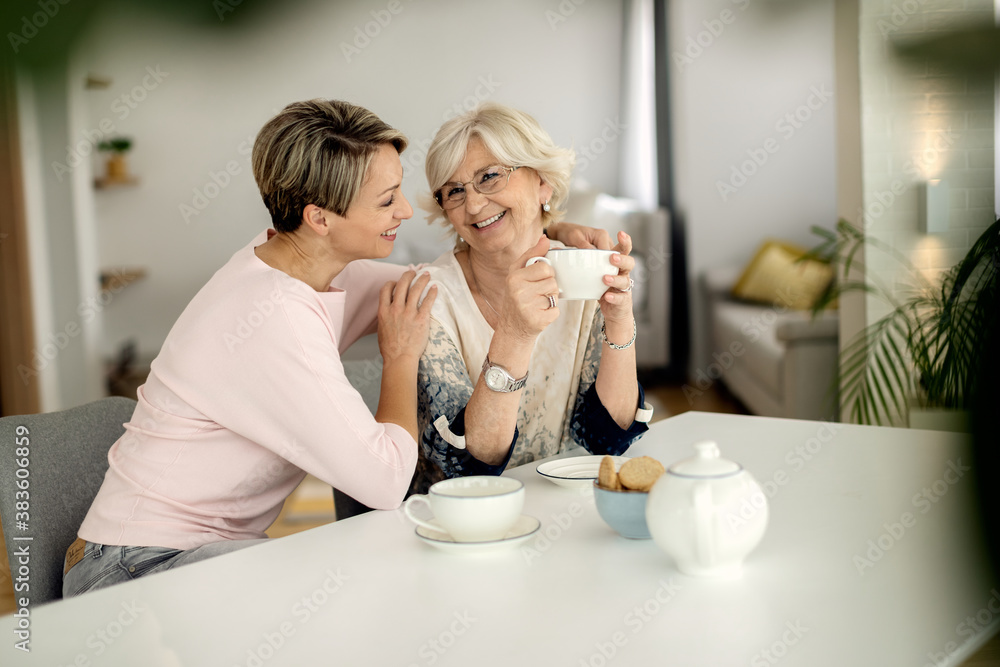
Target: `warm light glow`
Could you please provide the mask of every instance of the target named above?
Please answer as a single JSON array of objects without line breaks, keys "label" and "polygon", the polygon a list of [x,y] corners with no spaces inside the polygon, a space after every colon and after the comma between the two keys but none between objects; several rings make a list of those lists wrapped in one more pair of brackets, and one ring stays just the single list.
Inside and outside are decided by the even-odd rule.
[{"label": "warm light glow", "polygon": [[945,125],[947,116],[944,112],[924,115],[919,121],[920,129],[915,133],[916,145],[912,158],[914,165],[925,181],[939,178],[944,171],[949,160],[950,151],[954,144],[957,135],[950,126]]},{"label": "warm light glow", "polygon": [[944,241],[940,236],[932,235],[925,235],[918,238],[912,250],[909,254],[909,260],[917,267],[923,278],[933,285],[939,285],[942,271],[950,267],[947,248]]}]

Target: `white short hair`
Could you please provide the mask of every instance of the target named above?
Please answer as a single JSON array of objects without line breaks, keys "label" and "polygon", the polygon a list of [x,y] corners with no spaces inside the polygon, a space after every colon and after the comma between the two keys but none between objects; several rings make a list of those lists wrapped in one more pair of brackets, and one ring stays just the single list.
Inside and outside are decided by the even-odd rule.
[{"label": "white short hair", "polygon": [[[554,192],[550,200],[550,211],[542,212],[543,228],[562,219],[565,213],[562,208],[567,199],[575,156],[574,151],[556,146],[549,135],[531,115],[495,102],[485,102],[468,112],[449,120],[439,129],[427,153],[425,170],[431,194],[446,183],[464,160],[469,143],[473,137],[478,137],[490,153],[505,166],[527,167],[533,169]],[[447,228],[451,227],[433,196],[422,198],[421,205],[428,213],[427,222],[441,221]]]}]

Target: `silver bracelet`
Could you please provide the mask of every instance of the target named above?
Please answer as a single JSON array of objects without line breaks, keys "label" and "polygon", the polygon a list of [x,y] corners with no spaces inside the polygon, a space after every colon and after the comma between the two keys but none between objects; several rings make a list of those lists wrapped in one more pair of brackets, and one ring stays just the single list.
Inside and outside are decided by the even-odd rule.
[{"label": "silver bracelet", "polygon": [[605,324],[603,322],[601,331],[604,342],[613,349],[618,350],[622,350],[629,349],[634,343],[636,339],[637,327],[635,320],[633,318],[633,335],[631,339],[627,344],[619,345],[610,342],[606,334]]}]

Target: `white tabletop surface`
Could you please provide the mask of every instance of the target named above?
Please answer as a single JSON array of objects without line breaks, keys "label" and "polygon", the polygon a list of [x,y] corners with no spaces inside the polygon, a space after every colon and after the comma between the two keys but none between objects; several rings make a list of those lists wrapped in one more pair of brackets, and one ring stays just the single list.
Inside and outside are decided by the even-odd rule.
[{"label": "white tabletop surface", "polygon": [[694,441],[715,439],[726,457],[741,462],[771,492],[769,529],[737,581],[700,580],[681,575],[652,541],[620,538],[597,516],[591,493],[560,488],[536,474],[534,463],[507,472],[526,483],[525,512],[542,520],[540,533],[525,544],[501,553],[473,555],[446,554],[419,541],[401,511],[377,512],[321,527],[219,558],[37,608],[32,612],[30,654],[15,650],[14,617],[0,618],[0,665],[280,665],[564,665],[568,667],[636,665],[730,666],[955,665],[995,633],[1000,617],[1000,597],[978,545],[969,447],[958,435],[689,412],[658,423],[627,454],[655,456],[667,465],[691,454]]}]

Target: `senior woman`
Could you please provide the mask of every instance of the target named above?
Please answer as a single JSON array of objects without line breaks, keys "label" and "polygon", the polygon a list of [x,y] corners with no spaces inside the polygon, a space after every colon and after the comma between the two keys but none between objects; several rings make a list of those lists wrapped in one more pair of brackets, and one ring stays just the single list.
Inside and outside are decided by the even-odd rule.
[{"label": "senior woman", "polygon": [[[196,295],[173,326],[138,395],[138,404],[123,436],[109,451],[109,471],[67,555],[64,595],[69,596],[242,548],[261,541],[285,499],[308,472],[379,509],[397,508],[408,488],[417,458],[416,373],[436,292],[434,288],[418,303],[429,279],[394,265],[367,260],[389,256],[401,222],[413,214],[400,188],[405,137],[365,109],[340,101],[313,100],[289,105],[262,127],[252,152],[253,174],[274,225],[236,253]],[[346,378],[339,354],[361,336],[377,329],[379,346],[384,362],[379,407],[374,417]]]},{"label": "senior woman", "polygon": [[427,154],[426,173],[437,206],[430,219],[442,217],[458,239],[454,249],[442,255],[428,269],[439,292],[431,313],[429,339],[419,367],[419,414],[422,456],[411,491],[422,492],[437,479],[470,474],[498,474],[509,464],[520,464],[554,454],[578,443],[594,454],[620,454],[646,430],[651,413],[637,379],[634,343],[636,330],[632,310],[630,271],[634,266],[629,235],[619,232],[612,262],[619,274],[605,277],[609,289],[599,301],[557,301],[558,289],[551,266],[540,262],[525,266],[528,260],[562,244],[548,240],[542,232],[561,217],[574,158],[571,151],[559,148],[530,115],[492,102],[447,122],[438,132]]}]

